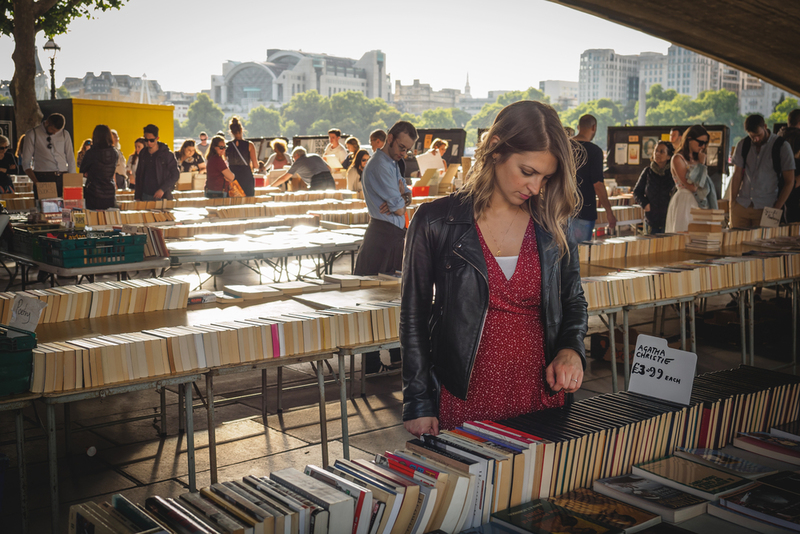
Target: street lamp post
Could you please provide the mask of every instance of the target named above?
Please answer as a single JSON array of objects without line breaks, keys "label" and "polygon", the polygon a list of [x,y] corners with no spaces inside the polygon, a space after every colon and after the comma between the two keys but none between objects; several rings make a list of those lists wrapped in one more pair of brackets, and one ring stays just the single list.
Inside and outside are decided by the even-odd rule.
[{"label": "street lamp post", "polygon": [[42,48],[50,54],[50,66],[51,88],[51,100],[56,100],[55,68],[55,59],[56,53],[62,48],[56,44],[51,37]]}]

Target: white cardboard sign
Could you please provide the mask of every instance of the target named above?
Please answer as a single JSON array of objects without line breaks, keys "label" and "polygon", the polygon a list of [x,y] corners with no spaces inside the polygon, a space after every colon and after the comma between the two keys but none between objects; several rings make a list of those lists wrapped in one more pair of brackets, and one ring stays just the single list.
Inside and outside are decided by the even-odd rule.
[{"label": "white cardboard sign", "polygon": [[[9,322],[9,326],[32,332],[36,330],[42,311],[46,307],[46,303],[38,299],[17,294],[14,299],[12,306],[12,314]],[[17,337],[19,334],[9,332],[9,337]]]},{"label": "white cardboard sign", "polygon": [[697,357],[694,353],[670,348],[665,339],[639,334],[632,364],[629,386],[629,390],[640,394],[686,405],[690,404],[690,399],[696,367]]}]

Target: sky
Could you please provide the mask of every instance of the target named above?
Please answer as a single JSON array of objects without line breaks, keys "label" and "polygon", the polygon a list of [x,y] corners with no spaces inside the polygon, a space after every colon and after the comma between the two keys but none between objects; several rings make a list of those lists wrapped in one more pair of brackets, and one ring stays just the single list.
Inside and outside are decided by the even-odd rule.
[{"label": "sky", "polygon": [[[438,90],[445,88],[463,89],[468,72],[472,97],[486,97],[488,90],[523,90],[549,79],[578,81],[579,55],[589,48],[611,48],[624,55],[649,51],[666,53],[669,43],[634,30],[543,0],[469,0],[414,3],[385,2],[359,3],[304,0],[296,4],[258,0],[130,0],[120,11],[98,12],[93,20],[79,19],[72,23],[67,34],[54,37],[61,49],[56,58],[56,84],[61,85],[65,77],[83,77],[86,72],[124,74],[158,80],[163,90],[195,92],[210,88],[211,74],[221,74],[224,61],[265,61],[267,49],[291,49],[359,59],[368,50],[381,49],[385,54],[393,89],[397,79],[405,85],[418,79]],[[8,80],[13,76],[13,38],[3,36],[0,40],[0,79]],[[37,37],[40,62],[49,71],[49,56],[41,48],[47,40],[41,32]]]}]

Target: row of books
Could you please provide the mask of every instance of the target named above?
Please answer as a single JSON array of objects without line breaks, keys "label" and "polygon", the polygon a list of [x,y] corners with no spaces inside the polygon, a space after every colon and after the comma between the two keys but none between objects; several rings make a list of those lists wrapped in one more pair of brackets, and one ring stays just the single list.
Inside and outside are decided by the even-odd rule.
[{"label": "row of books", "polygon": [[356,193],[348,190],[327,190],[319,191],[305,190],[296,192],[274,192],[270,193],[273,200],[277,202],[314,202],[327,199],[344,200],[356,198]]},{"label": "row of books", "polygon": [[[639,205],[621,205],[613,206],[612,204],[612,212],[618,222],[633,221],[641,221],[644,216],[644,211]],[[598,208],[596,224],[603,224],[608,222],[605,210],[604,208]]]},{"label": "row of books", "polygon": [[686,245],[686,250],[707,251],[718,251],[722,245],[722,232],[725,221],[725,210],[719,209],[710,209],[692,208],[690,214],[692,219],[688,226],[688,237]]},{"label": "row of books", "polygon": [[[580,243],[578,246],[580,261],[584,263],[595,263],[606,260],[671,252],[685,249],[688,238],[688,234],[659,234],[655,235],[616,237]],[[730,229],[722,230],[722,246],[733,246],[762,239],[772,239],[784,236],[800,236],[800,224],[794,223],[785,226],[748,229]]]},{"label": "row of books", "polygon": [[394,302],[379,302],[373,304],[311,312],[200,325],[168,327],[145,331],[80,339],[57,343],[41,343],[33,352],[33,373],[31,391],[35,393],[57,392],[115,384],[123,382],[276,358],[335,350],[341,346],[355,346],[397,339],[399,324],[399,304]]},{"label": "row of books", "polygon": [[[4,198],[3,199],[8,210],[13,211],[28,210],[36,208],[36,202],[32,196],[26,196],[28,197]],[[13,195],[3,195],[4,197]]]},{"label": "row of books", "polygon": [[176,221],[174,214],[170,212],[150,210],[128,211],[121,211],[118,209],[111,209],[107,210],[84,210],[87,226],[119,225],[126,224],[149,223],[159,223]]},{"label": "row of books", "polygon": [[[500,422],[512,431],[520,446],[531,450],[535,461],[520,472],[528,473],[519,483],[535,481],[523,501],[560,495],[578,488],[590,487],[595,480],[630,474],[634,465],[650,462],[674,454],[678,447],[689,449],[723,447],[743,433],[751,435],[798,419],[798,377],[773,371],[743,366],[735,369],[706,374],[696,378],[691,404],[684,406],[628,392],[602,395],[579,401],[561,408],[539,411]],[[464,424],[464,430],[475,431],[474,423]]]},{"label": "row of books", "polygon": [[228,218],[273,217],[272,216],[305,214],[309,211],[339,209],[349,210],[366,208],[366,202],[358,199],[336,200],[331,198],[318,201],[284,202],[270,202],[237,206],[207,207],[208,213],[210,217]]},{"label": "row of books", "polygon": [[220,220],[213,222],[206,222],[191,224],[183,224],[161,228],[166,239],[176,239],[211,234],[227,234],[231,235],[244,234],[246,231],[273,227],[318,226],[318,220],[313,216],[305,214],[298,215],[285,215],[281,216],[230,221],[226,220]]},{"label": "row of books", "polygon": [[368,209],[360,209],[332,210],[309,210],[309,214],[319,218],[322,221],[330,222],[347,225],[362,224],[368,224],[370,220]]},{"label": "row of books", "polygon": [[665,253],[685,249],[686,234],[656,234],[658,235],[630,236],[604,239],[581,243],[577,246],[581,263],[588,263],[621,258]]},{"label": "row of books", "polygon": [[309,279],[305,281],[296,281],[273,283],[258,285],[224,285],[224,293],[234,297],[239,297],[245,301],[254,301],[280,297],[285,295],[289,296],[313,293],[320,291],[333,291],[384,286],[400,286],[400,277],[386,274],[380,274],[376,276],[333,275],[323,275],[323,279]]},{"label": "row of books", "polygon": [[91,318],[185,308],[187,305],[190,283],[174,278],[165,277],[161,278],[104,282],[13,292],[0,293],[0,323],[9,324],[11,318],[14,299],[16,295],[31,297],[47,303],[41,315],[39,324],[47,324]]},{"label": "row of books", "polygon": [[745,256],[723,257],[669,263],[665,266],[632,268],[599,276],[583,277],[581,281],[589,309],[598,309],[689,296],[769,281],[782,280],[800,276],[800,254],[784,252],[774,252]]}]

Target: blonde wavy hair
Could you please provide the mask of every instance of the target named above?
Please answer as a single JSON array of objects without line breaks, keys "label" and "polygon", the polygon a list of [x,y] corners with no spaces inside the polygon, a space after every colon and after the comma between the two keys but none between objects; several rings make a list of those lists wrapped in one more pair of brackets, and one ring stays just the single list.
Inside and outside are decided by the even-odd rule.
[{"label": "blonde wavy hair", "polygon": [[500,111],[489,131],[485,142],[477,149],[474,170],[471,178],[462,191],[473,200],[474,214],[477,221],[489,207],[496,183],[495,164],[505,162],[512,154],[547,151],[555,157],[558,163],[557,171],[542,183],[539,194],[529,199],[522,207],[537,223],[553,236],[562,256],[569,253],[567,238],[568,219],[575,215],[582,204],[582,199],[577,186],[576,170],[585,159],[585,152],[577,142],[568,138],[556,111],[550,105],[536,101],[520,101],[509,105]]}]

